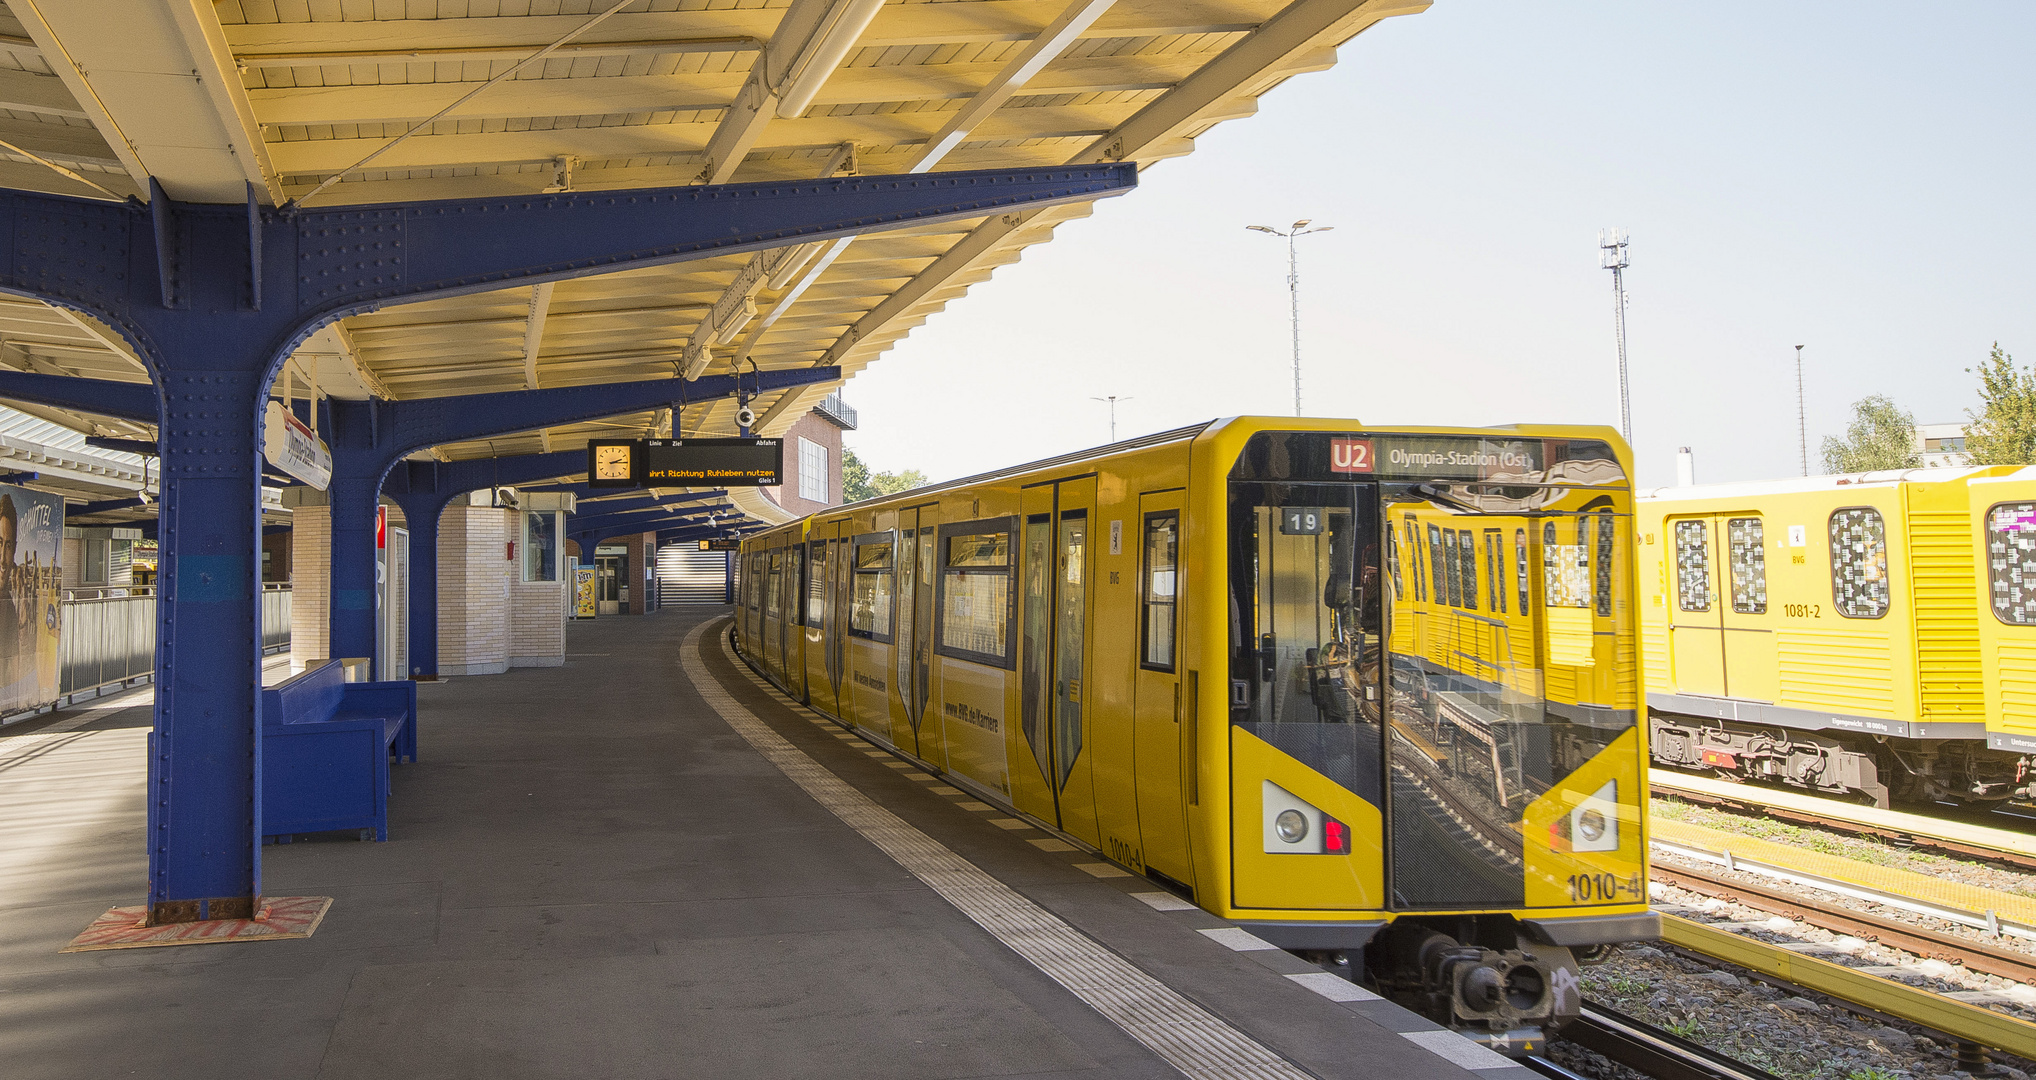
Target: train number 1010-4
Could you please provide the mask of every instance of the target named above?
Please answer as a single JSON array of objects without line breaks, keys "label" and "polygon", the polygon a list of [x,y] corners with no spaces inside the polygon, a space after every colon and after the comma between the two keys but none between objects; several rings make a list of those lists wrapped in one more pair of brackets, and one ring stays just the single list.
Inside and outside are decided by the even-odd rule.
[{"label": "train number 1010-4", "polygon": [[1642,899],[1642,888],[1638,873],[1622,878],[1610,873],[1572,875],[1567,880],[1572,902],[1617,902],[1623,898],[1637,900]]}]

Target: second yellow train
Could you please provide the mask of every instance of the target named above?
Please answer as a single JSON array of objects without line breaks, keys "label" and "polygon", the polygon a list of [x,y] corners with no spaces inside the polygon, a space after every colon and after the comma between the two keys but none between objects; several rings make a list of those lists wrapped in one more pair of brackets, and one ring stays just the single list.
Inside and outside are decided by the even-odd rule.
[{"label": "second yellow train", "polygon": [[1652,490],[1638,498],[1643,634],[1653,759],[1659,764],[1777,782],[1876,802],[1953,802],[1984,806],[2036,798],[2036,468],[1988,467],[1935,469]]}]

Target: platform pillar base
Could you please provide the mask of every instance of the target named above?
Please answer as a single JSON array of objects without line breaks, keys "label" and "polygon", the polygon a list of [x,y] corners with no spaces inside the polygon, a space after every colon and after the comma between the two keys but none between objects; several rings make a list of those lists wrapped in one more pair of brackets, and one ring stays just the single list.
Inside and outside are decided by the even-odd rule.
[{"label": "platform pillar base", "polygon": [[[151,921],[148,907],[115,907],[97,919],[59,952],[63,953],[198,944],[242,942],[306,938],[313,934],[334,901],[328,897],[261,897],[257,905],[242,898],[241,903],[252,910],[251,917],[219,917],[173,921]],[[217,914],[221,907],[231,906],[229,902],[208,901],[207,914]],[[158,916],[182,914],[182,910],[160,911],[169,905],[158,904]]]}]

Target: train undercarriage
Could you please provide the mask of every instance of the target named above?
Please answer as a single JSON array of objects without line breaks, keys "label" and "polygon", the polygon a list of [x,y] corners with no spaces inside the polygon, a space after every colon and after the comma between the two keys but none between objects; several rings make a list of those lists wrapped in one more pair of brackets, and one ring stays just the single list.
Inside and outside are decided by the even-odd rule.
[{"label": "train undercarriage", "polygon": [[1653,763],[1662,767],[1709,771],[1735,779],[1773,782],[1828,794],[1863,798],[1884,809],[1895,803],[1953,802],[1985,808],[2011,801],[2036,799],[2036,755],[1990,749],[1976,739],[1909,739],[1833,730],[1803,731],[1770,724],[1755,724],[1650,710],[1650,744]]}]

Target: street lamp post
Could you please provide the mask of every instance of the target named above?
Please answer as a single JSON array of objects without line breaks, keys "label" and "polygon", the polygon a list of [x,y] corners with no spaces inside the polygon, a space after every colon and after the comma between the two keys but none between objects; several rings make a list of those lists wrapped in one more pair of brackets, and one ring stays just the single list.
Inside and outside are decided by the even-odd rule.
[{"label": "street lamp post", "polygon": [[1109,407],[1110,443],[1116,443],[1116,427],[1115,410],[1117,402],[1132,400],[1131,396],[1123,396],[1111,395],[1106,397],[1094,397],[1090,399],[1102,402],[1106,402]]},{"label": "street lamp post", "polygon": [[1300,219],[1286,230],[1259,225],[1246,226],[1250,230],[1287,238],[1289,245],[1289,272],[1287,280],[1290,291],[1290,311],[1295,412],[1297,417],[1302,415],[1297,255],[1294,241],[1300,236],[1334,230],[1331,226],[1309,227],[1312,219]]}]

